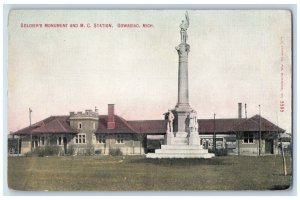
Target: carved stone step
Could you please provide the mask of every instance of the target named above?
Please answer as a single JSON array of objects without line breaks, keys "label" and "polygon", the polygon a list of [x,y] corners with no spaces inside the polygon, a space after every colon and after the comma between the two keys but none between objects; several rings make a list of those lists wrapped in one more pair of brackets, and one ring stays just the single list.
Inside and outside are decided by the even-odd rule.
[{"label": "carved stone step", "polygon": [[203,149],[203,146],[199,145],[161,145],[161,149]]},{"label": "carved stone step", "polygon": [[214,154],[210,153],[205,153],[201,154],[197,153],[187,153],[189,154],[183,153],[166,153],[162,154],[152,153],[148,153],[147,155],[146,153],[146,158],[211,158],[215,156]]},{"label": "carved stone step", "polygon": [[198,154],[203,154],[208,153],[208,150],[206,149],[158,149],[154,151],[156,152],[154,153],[159,154],[195,154],[193,153]]}]

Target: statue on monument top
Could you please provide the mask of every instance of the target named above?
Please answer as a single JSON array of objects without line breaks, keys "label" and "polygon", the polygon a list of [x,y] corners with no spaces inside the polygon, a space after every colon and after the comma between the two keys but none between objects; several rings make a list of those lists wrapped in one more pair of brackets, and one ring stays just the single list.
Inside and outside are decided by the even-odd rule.
[{"label": "statue on monument top", "polygon": [[175,117],[174,116],[170,109],[169,109],[167,114],[168,116],[167,132],[168,133],[172,133],[173,131],[173,121]]},{"label": "statue on monument top", "polygon": [[182,20],[182,22],[180,26],[181,30],[180,29],[181,39],[181,43],[186,43],[188,37],[187,33],[187,29],[189,26],[189,20],[188,13],[186,10],[185,18],[186,19]]}]

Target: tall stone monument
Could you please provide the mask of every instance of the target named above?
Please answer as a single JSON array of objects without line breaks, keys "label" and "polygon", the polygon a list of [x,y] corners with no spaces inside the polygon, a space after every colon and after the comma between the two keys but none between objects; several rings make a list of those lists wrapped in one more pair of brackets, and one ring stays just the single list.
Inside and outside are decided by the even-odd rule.
[{"label": "tall stone monument", "polygon": [[178,46],[175,47],[177,51],[179,56],[178,77],[178,99],[177,104],[175,108],[177,119],[177,136],[181,135],[182,136],[186,136],[186,134],[188,130],[186,128],[187,120],[186,120],[189,114],[192,110],[189,104],[189,100],[188,79],[188,54],[190,50],[190,47],[188,43],[187,45],[187,40],[188,36],[187,33],[187,29],[189,26],[189,22],[188,13],[186,12],[185,18],[182,22],[180,26],[181,42]]},{"label": "tall stone monument", "polygon": [[167,129],[165,137],[165,144],[161,145],[161,149],[156,149],[154,153],[149,153],[145,156],[148,158],[209,158],[214,157],[214,154],[208,153],[208,150],[203,148],[200,144],[200,140],[198,130],[197,113],[190,107],[189,102],[188,75],[188,55],[191,47],[187,43],[188,36],[187,34],[187,30],[189,26],[189,19],[187,11],[185,17],[180,26],[181,43],[175,47],[177,51],[179,56],[178,77],[178,100],[176,105],[174,109],[168,111],[167,116],[168,123],[167,124]]}]

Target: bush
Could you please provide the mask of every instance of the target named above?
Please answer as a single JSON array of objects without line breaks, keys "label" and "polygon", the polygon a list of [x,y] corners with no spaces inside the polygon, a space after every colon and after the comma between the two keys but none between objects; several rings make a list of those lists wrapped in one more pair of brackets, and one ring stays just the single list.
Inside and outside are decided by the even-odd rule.
[{"label": "bush", "polygon": [[101,149],[97,149],[96,151],[95,149],[95,154],[98,155],[102,154],[102,150]]},{"label": "bush", "polygon": [[227,149],[216,149],[215,156],[227,156]]},{"label": "bush", "polygon": [[24,156],[27,157],[31,157],[32,156],[32,152],[31,151],[29,152],[24,153]]},{"label": "bush", "polygon": [[44,154],[43,156],[47,156],[58,155],[58,154],[60,151],[61,150],[60,147],[56,146],[47,146],[44,148],[44,152],[40,152]]},{"label": "bush", "polygon": [[92,145],[88,145],[85,151],[85,155],[94,155],[95,151],[94,150],[94,146]]},{"label": "bush", "polygon": [[75,151],[75,149],[74,145],[69,145],[67,149],[67,155],[74,155]]},{"label": "bush", "polygon": [[49,156],[58,155],[60,151],[60,147],[56,146],[47,146],[43,147],[38,147],[29,152],[24,155],[27,156],[36,156],[40,157]]},{"label": "bush", "polygon": [[217,156],[227,156],[228,154],[228,150],[226,149],[216,149],[214,152],[214,149],[208,149],[208,153],[214,153],[216,157]]},{"label": "bush", "polygon": [[116,149],[109,149],[109,155],[116,156],[122,156],[123,155],[122,151],[118,148]]}]

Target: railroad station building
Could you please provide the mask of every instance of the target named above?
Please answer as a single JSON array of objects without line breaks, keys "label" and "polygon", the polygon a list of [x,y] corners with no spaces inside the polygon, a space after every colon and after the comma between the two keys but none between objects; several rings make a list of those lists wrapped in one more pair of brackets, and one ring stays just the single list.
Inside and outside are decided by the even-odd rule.
[{"label": "railroad station building", "polygon": [[[51,116],[36,123],[24,128],[10,134],[8,149],[9,153],[14,153],[25,154],[38,147],[53,146],[59,147],[62,155],[68,153],[71,148],[73,154],[77,155],[88,154],[109,154],[110,149],[120,149],[123,155],[142,155],[152,151],[156,148],[160,148],[160,145],[164,143],[164,136],[167,130],[167,119],[153,120],[127,120],[115,114],[115,109],[114,104],[108,104],[108,111],[107,115],[99,115],[97,109],[93,110],[85,110],[85,112],[72,112],[68,115],[60,116]],[[280,133],[284,133],[286,131],[259,115],[248,118],[242,118],[239,112],[238,118],[232,119],[198,119],[199,143],[206,149],[212,150],[214,145],[214,138],[216,142],[216,149],[225,149],[229,155],[255,155],[278,154],[278,138]]]}]

